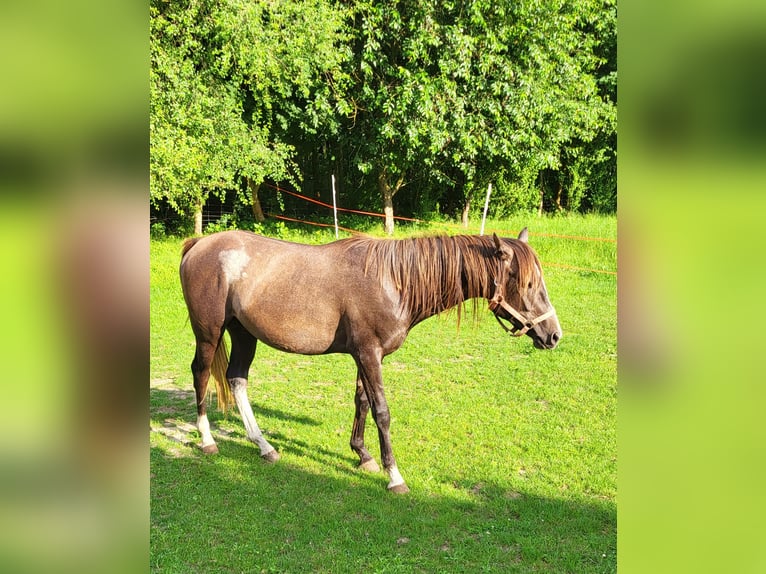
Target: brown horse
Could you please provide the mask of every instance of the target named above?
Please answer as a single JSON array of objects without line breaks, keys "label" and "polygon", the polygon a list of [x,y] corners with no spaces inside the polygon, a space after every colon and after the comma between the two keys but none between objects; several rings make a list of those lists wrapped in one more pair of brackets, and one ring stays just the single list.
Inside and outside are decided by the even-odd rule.
[{"label": "brown horse", "polygon": [[[510,322],[511,328],[501,325],[514,336],[528,335],[539,349],[555,348],[563,333],[548,297],[538,257],[528,245],[526,227],[515,240],[476,236],[430,237],[396,240],[353,238],[318,246],[289,243],[240,231],[227,231],[184,242],[180,271],[182,287],[196,341],[196,351],[192,366],[198,413],[197,423],[204,453],[217,452],[206,414],[206,394],[210,373],[215,379],[219,404],[224,410],[234,402],[242,415],[248,438],[259,446],[262,458],[275,462],[280,456],[267,441],[256,423],[246,392],[247,378],[258,340],[282,351],[304,354],[349,353],[357,364],[355,414],[350,444],[365,469],[377,471],[379,467],[364,445],[365,418],[370,408],[378,430],[382,464],[391,478],[387,488],[395,493],[409,491],[397,468],[389,435],[390,415],[383,387],[381,360],[400,347],[413,325],[457,305],[459,313],[465,301],[487,299],[497,318]],[[232,348],[229,360],[223,337],[225,329],[230,333]]]}]

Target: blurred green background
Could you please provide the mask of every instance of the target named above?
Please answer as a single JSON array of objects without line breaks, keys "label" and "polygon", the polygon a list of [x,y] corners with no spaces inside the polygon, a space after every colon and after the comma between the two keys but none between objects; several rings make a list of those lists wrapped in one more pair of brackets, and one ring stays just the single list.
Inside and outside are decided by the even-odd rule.
[{"label": "blurred green background", "polygon": [[760,328],[764,318],[764,220],[766,211],[766,82],[762,70],[766,49],[766,5],[754,2],[621,2],[619,8],[619,288],[619,350],[620,372],[619,425],[619,507],[618,562],[621,572],[763,572],[766,560],[759,548],[764,535],[764,427],[760,407],[764,401]]},{"label": "blurred green background", "polygon": [[0,350],[3,366],[0,420],[0,560],[5,572],[132,572],[146,570],[148,563],[148,286],[148,6],[143,3],[78,0],[70,2],[10,0],[0,7],[0,232],[0,312],[2,319]]}]

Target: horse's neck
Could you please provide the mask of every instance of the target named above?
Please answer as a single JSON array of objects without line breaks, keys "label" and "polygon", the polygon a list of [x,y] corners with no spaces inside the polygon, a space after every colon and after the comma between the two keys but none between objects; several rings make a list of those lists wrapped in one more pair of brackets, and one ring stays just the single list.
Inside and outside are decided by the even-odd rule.
[{"label": "horse's neck", "polygon": [[420,310],[420,312],[415,312],[418,322],[452,309],[459,306],[462,306],[467,299],[463,290],[462,293],[464,294],[460,297],[453,296],[448,298],[443,296],[440,303],[429,308]]}]

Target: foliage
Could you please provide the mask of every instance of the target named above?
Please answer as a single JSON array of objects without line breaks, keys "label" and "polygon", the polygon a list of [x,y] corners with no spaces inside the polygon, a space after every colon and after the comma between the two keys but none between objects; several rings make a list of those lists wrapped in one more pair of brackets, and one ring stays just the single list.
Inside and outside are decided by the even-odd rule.
[{"label": "foliage", "polygon": [[586,31],[593,40],[594,72],[601,104],[597,109],[599,115],[589,138],[577,137],[564,148],[561,158],[561,166],[556,175],[557,190],[552,202],[556,209],[578,210],[584,207],[592,210],[612,213],[616,211],[617,192],[616,165],[617,48],[616,35],[616,5],[612,0],[607,0],[599,10],[584,23]]},{"label": "foliage", "polygon": [[[478,0],[467,4],[429,0],[415,6],[373,2],[358,4],[355,12],[357,35],[355,58],[360,71],[354,91],[359,112],[354,118],[358,168],[364,173],[374,172],[399,189],[410,180],[442,186],[461,186],[465,201],[491,181],[506,180],[505,188],[515,196],[534,190],[540,171],[560,170],[570,192],[570,209],[578,210],[589,173],[584,145],[593,142],[602,129],[608,131],[614,108],[601,97],[595,70],[601,60],[595,51],[602,46],[594,30],[613,29],[612,13],[598,2],[518,2],[511,5]],[[604,15],[611,25],[597,24]],[[525,209],[526,197],[518,203]]]},{"label": "foliage", "polygon": [[156,0],[150,4],[152,61],[151,72],[151,195],[156,202],[162,198],[182,213],[198,208],[210,192],[222,193],[229,189],[241,189],[239,182],[243,178],[259,183],[266,178],[282,180],[294,177],[294,146],[284,136],[291,128],[316,133],[334,118],[333,95],[324,82],[343,59],[344,50],[337,46],[341,21],[338,12],[322,0],[291,1],[195,0],[173,3]]},{"label": "foliage", "polygon": [[410,214],[439,213],[452,216],[470,204],[478,211],[488,182],[496,186],[497,214],[530,209],[545,211],[616,210],[616,2],[608,0],[497,3],[488,0],[391,3],[378,0],[346,1],[187,0],[177,3],[151,1],[151,72],[152,198],[185,212],[198,208],[209,194],[236,190],[240,204],[252,201],[247,182],[287,181],[315,196],[329,196],[329,174],[337,174],[338,190],[346,206],[393,213],[394,205]]},{"label": "foliage", "polygon": [[161,222],[157,222],[150,225],[150,236],[152,239],[159,240],[163,239],[167,236],[167,232],[165,224]]}]

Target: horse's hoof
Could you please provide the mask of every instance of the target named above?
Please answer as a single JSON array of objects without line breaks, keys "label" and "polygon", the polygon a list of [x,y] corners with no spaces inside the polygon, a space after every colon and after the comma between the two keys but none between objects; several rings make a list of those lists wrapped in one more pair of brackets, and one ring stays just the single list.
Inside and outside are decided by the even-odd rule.
[{"label": "horse's hoof", "polygon": [[374,459],[370,458],[370,459],[360,463],[359,468],[366,471],[375,473],[380,472],[380,467]]},{"label": "horse's hoof", "polygon": [[261,455],[261,458],[265,461],[269,463],[273,463],[277,462],[280,458],[280,457],[279,453],[275,450],[273,450]]},{"label": "horse's hoof", "polygon": [[401,483],[396,485],[387,487],[389,492],[396,494],[405,494],[411,491],[410,490],[405,483]]},{"label": "horse's hoof", "polygon": [[219,451],[217,445],[214,443],[206,445],[202,445],[202,452],[205,454],[217,454]]}]

